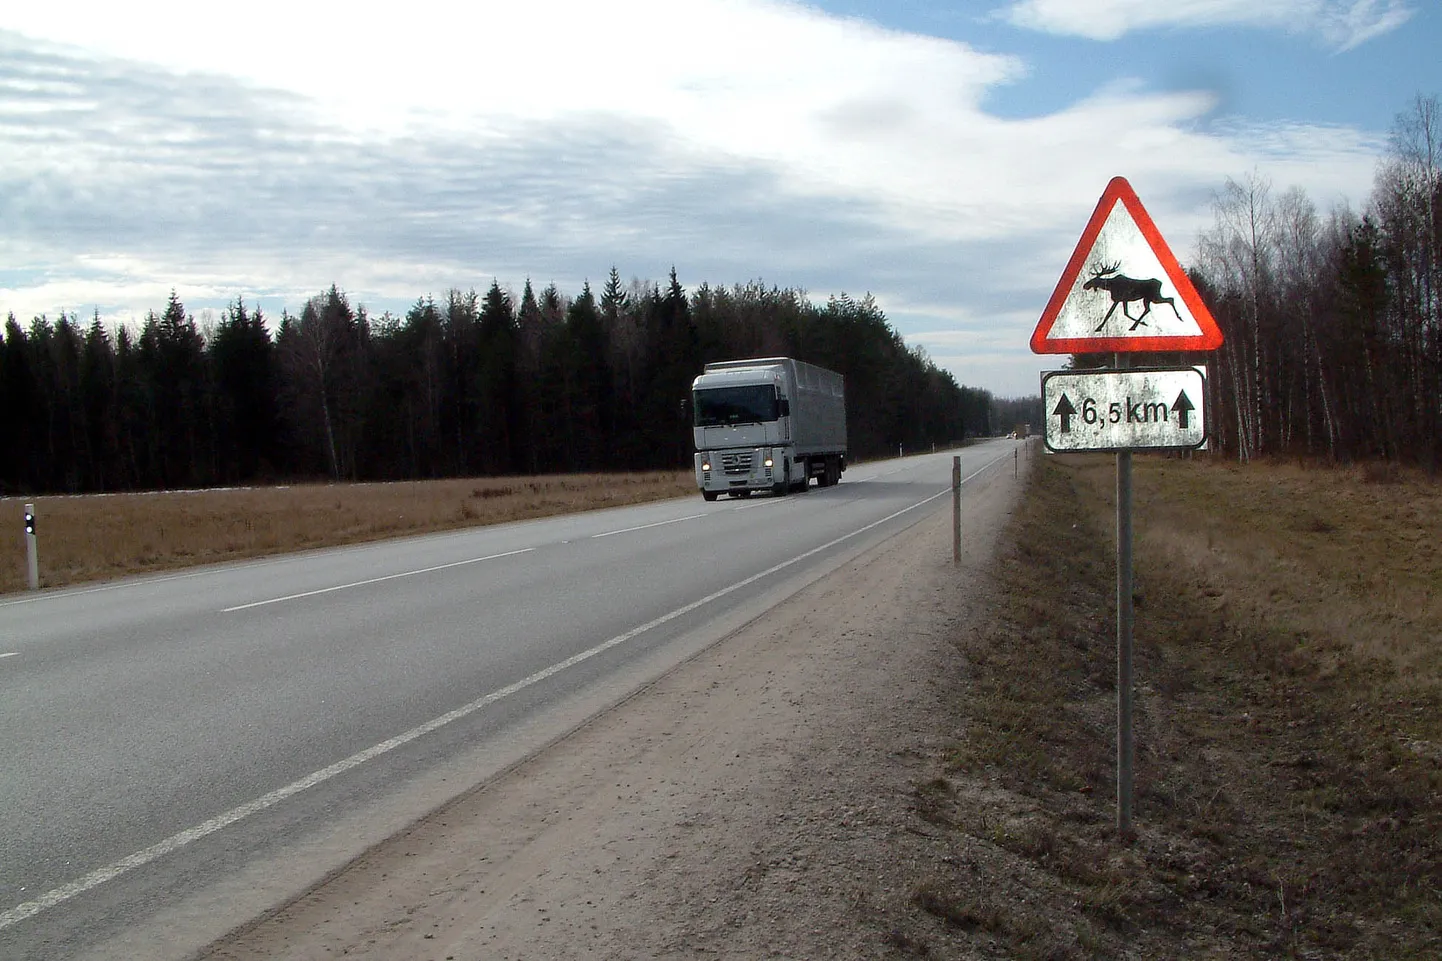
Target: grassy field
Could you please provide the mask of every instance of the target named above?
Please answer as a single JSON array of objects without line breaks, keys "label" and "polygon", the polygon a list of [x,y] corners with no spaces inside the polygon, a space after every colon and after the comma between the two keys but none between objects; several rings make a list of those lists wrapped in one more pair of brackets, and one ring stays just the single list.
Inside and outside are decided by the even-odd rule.
[{"label": "grassy field", "polygon": [[0,593],[25,590],[27,574],[22,514],[25,502],[36,503],[38,551],[42,587],[56,587],[128,574],[161,571],[206,563],[526,519],[696,494],[694,477],[688,472],[469,479],[381,484],[321,485],[187,492],[0,499],[0,550],[7,560],[0,564]]},{"label": "grassy field", "polygon": [[992,631],[956,639],[970,663],[969,693],[957,703],[954,736],[934,778],[917,786],[915,808],[928,828],[946,831],[956,855],[930,876],[917,878],[912,901],[919,918],[931,916],[936,942],[898,935],[899,951],[936,956],[963,947],[989,957],[1442,958],[1442,557],[1442,485],[1386,471],[1305,470],[1289,466],[1146,457],[1136,458],[1136,838],[1123,842],[1115,833],[1115,459],[1104,456],[1043,457],[997,570],[998,618]]}]

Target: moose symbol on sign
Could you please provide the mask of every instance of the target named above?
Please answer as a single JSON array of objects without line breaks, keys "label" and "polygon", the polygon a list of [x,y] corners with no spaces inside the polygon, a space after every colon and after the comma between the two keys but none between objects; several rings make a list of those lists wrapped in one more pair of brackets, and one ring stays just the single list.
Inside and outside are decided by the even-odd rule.
[{"label": "moose symbol on sign", "polygon": [[[1082,285],[1085,290],[1105,290],[1111,295],[1112,303],[1106,314],[1093,332],[1100,332],[1120,304],[1126,319],[1133,321],[1129,330],[1135,330],[1142,325],[1153,304],[1166,304],[1171,306],[1178,319],[1182,320],[1173,298],[1161,296],[1161,281],[1156,279],[1139,280],[1116,274],[1120,267],[1120,260],[1115,263],[1092,270],[1091,277]],[[1138,317],[1132,318],[1125,304],[1139,300],[1144,303],[1144,309]]]}]

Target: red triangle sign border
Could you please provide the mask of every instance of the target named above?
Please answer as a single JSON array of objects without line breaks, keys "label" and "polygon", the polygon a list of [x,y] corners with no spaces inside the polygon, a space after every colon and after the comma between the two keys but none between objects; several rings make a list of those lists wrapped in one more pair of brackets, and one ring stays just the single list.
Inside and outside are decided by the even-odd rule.
[{"label": "red triangle sign border", "polygon": [[[1211,314],[1127,180],[1117,175],[1108,183],[1044,310],[1030,341],[1032,352],[1040,354],[1067,353],[1211,351],[1222,346],[1223,335]],[[1197,335],[1179,336],[1116,336],[1049,338],[1050,333],[1112,210],[1118,202],[1122,203],[1163,267],[1171,284],[1190,312],[1201,332]]]}]

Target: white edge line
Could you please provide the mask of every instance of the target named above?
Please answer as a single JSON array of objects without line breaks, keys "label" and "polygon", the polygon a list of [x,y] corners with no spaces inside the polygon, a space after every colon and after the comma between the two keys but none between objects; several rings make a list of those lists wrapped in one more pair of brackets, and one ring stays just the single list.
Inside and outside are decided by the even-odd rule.
[{"label": "white edge line", "polygon": [[219,613],[228,613],[367,585],[404,577],[427,573],[530,552],[535,548],[527,548],[519,550],[501,553],[415,570],[397,573],[346,584],[225,608]]},{"label": "white edge line", "polygon": [[962,481],[963,484],[973,479],[997,463],[1004,459],[1005,454],[1002,454],[982,466],[965,477]]},{"label": "white edge line", "polygon": [[675,523],[710,516],[704,513],[681,517],[649,524],[590,535],[591,539],[606,537],[618,534],[648,529]]},{"label": "white edge line", "polygon": [[6,653],[0,653],[0,659],[12,657],[17,656],[19,652],[10,652]]},{"label": "white edge line", "polygon": [[10,599],[0,601],[0,607],[16,606],[41,601],[66,598],[121,589],[129,587],[144,586],[174,580],[204,576],[215,572],[214,568],[206,570],[155,576],[139,575],[122,581],[102,586],[51,593],[38,593],[33,596]]},{"label": "white edge line", "polygon": [[[474,533],[478,528],[462,528],[428,533],[404,533],[385,540],[343,544],[322,548],[299,549],[287,552],[221,560],[207,564],[204,569],[180,572],[127,575],[116,581],[89,588],[58,589],[53,592],[37,592],[30,596],[0,600],[0,608],[80,596],[129,588],[146,587],[175,580],[207,576],[232,570],[239,566],[255,566],[284,563],[309,553],[322,551],[329,554],[356,553],[402,540],[423,538],[452,539]],[[74,495],[76,496],[110,496],[112,495]],[[279,486],[276,490],[287,489]]]},{"label": "white edge line", "polygon": [[951,492],[949,487],[898,511],[672,611],[412,729],[152,845],[0,914],[0,931],[7,928],[173,852],[308,789],[474,713],[495,702],[519,692],[655,628],[931,502]]}]

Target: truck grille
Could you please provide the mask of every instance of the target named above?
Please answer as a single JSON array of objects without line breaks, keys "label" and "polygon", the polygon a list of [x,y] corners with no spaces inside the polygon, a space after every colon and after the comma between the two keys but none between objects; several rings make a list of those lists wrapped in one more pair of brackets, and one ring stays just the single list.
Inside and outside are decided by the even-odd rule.
[{"label": "truck grille", "polygon": [[723,453],[721,460],[722,469],[725,474],[749,475],[752,471],[753,461],[753,452]]}]

